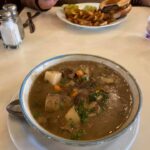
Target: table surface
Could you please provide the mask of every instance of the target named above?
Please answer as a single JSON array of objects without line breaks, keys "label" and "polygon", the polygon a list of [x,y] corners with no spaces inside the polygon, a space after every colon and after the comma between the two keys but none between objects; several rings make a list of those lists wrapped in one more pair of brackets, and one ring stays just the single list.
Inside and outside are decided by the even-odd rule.
[{"label": "table surface", "polygon": [[[147,19],[150,14],[150,9],[142,7],[134,7],[128,16],[125,22],[118,26],[110,29],[104,30],[100,30],[92,31],[75,28],[71,26],[64,23],[57,18],[56,13],[56,7],[38,17],[34,20],[36,27],[36,31],[34,34],[30,34],[28,29],[25,30],[26,36],[22,44],[19,49],[15,50],[9,50],[3,48],[2,42],[0,42],[0,110],[0,119],[1,117],[0,130],[1,139],[0,145],[0,149],[4,150],[16,150],[16,149],[11,141],[7,128],[7,113],[5,109],[11,98],[16,92],[20,87],[22,81],[29,70],[42,61],[57,55],[75,53],[85,53],[92,54],[108,58],[120,64],[130,71],[137,80],[141,88],[143,95],[143,102],[141,115],[141,119],[140,130],[137,138],[131,150],[149,150],[150,129],[149,131],[150,123],[149,115],[150,113],[150,95],[149,91],[150,77],[150,40],[144,39],[145,30]],[[24,17],[26,8],[22,14],[23,19],[27,19]]]}]

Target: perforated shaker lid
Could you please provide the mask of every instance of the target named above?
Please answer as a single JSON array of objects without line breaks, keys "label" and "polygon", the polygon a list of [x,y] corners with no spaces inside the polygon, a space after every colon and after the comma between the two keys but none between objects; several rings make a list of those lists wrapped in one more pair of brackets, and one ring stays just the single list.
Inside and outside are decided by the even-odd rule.
[{"label": "perforated shaker lid", "polygon": [[11,17],[11,13],[8,11],[4,10],[0,10],[0,18],[1,20],[5,20]]},{"label": "perforated shaker lid", "polygon": [[14,4],[5,4],[3,7],[3,9],[11,12],[13,14],[11,15],[16,15],[17,13],[17,6]]}]

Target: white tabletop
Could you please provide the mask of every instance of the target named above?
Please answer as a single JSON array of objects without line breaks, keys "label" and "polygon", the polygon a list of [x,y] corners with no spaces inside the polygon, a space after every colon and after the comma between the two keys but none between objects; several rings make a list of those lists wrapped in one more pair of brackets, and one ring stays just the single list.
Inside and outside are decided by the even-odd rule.
[{"label": "white tabletop", "polygon": [[150,129],[149,131],[150,123],[149,115],[150,113],[150,95],[149,91],[150,83],[150,40],[144,39],[145,30],[147,19],[150,14],[150,8],[135,7],[128,16],[126,21],[121,25],[111,29],[103,31],[91,31],[83,30],[76,28],[70,26],[60,21],[56,16],[56,8],[54,8],[48,12],[44,13],[38,17],[34,20],[36,27],[36,31],[33,35],[29,33],[28,29],[26,29],[26,36],[21,47],[17,50],[8,50],[3,48],[2,42],[0,42],[0,120],[0,149],[3,150],[16,150],[16,149],[10,139],[7,128],[7,113],[5,109],[6,106],[12,97],[20,87],[22,81],[25,76],[30,69],[42,61],[51,57],[62,54],[75,53],[85,53],[97,55],[105,57],[117,62],[123,66],[132,73],[137,80],[141,88],[143,95],[143,103],[141,116],[141,120],[140,131],[136,140],[131,150],[149,150]]}]

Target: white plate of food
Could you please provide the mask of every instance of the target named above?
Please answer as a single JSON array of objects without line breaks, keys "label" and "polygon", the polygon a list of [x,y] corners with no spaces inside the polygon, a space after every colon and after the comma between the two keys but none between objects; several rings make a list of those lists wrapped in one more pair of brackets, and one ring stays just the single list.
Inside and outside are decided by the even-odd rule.
[{"label": "white plate of food", "polygon": [[[125,21],[127,15],[131,9],[131,6],[128,0],[119,0],[117,1],[119,2],[114,4],[115,3],[107,2],[112,4],[87,3],[80,3],[76,4],[64,5],[58,9],[56,13],[59,19],[68,24],[73,26],[88,29],[100,29],[115,26]],[[122,2],[120,3],[119,3],[120,1]]]}]

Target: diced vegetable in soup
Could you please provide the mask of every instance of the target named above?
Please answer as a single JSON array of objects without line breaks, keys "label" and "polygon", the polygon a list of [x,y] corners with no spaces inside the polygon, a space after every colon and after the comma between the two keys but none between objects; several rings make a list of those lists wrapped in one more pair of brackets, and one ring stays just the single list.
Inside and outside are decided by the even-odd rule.
[{"label": "diced vegetable in soup", "polygon": [[93,140],[98,139],[113,133],[121,127],[125,123],[129,116],[132,108],[132,96],[131,91],[128,84],[120,74],[108,67],[103,64],[98,63],[90,61],[70,61],[68,62],[64,62],[50,68],[44,72],[40,74],[38,78],[35,81],[32,87],[30,92],[29,101],[30,109],[34,117],[39,124],[44,128],[50,132],[54,134],[68,139],[77,140]]}]

